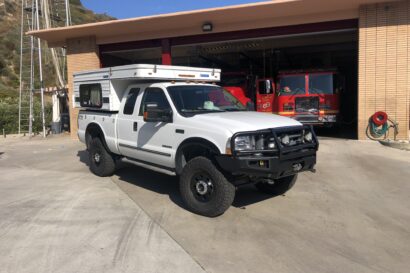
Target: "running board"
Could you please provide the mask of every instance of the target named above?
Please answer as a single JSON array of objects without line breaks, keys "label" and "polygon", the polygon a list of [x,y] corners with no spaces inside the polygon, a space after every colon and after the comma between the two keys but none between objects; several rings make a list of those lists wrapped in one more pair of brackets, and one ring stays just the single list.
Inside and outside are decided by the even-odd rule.
[{"label": "running board", "polygon": [[176,176],[176,172],[170,168],[158,166],[159,165],[154,165],[130,158],[124,157],[120,160],[123,162],[128,163],[141,167],[157,172],[172,176]]}]

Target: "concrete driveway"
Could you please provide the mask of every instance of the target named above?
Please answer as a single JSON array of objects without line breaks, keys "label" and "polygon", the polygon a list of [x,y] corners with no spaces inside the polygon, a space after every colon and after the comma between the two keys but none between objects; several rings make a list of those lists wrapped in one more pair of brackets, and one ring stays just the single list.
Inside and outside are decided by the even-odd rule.
[{"label": "concrete driveway", "polygon": [[0,141],[0,272],[202,272],[322,272],[409,272],[410,265],[410,153],[381,146],[377,143],[335,139],[322,139],[316,173],[301,174],[295,187],[285,196],[270,196],[259,193],[252,186],[240,189],[232,207],[221,217],[211,219],[198,216],[184,210],[178,192],[176,179],[139,168],[124,166],[111,178],[98,178],[89,173],[83,144],[59,137],[46,140],[16,141]]}]

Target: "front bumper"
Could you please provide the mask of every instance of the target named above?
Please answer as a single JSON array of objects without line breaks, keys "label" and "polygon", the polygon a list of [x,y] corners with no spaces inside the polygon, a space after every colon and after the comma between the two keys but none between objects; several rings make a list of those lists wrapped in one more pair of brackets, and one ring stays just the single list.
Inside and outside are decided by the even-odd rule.
[{"label": "front bumper", "polygon": [[337,121],[337,116],[335,115],[304,115],[300,114],[292,117],[294,119],[304,124],[318,125],[331,124],[336,123]]},{"label": "front bumper", "polygon": [[235,153],[231,156],[225,155],[216,156],[216,160],[221,169],[233,175],[243,175],[255,177],[277,179],[283,177],[293,175],[305,171],[313,171],[316,163],[316,155],[319,144],[312,128],[310,127],[314,137],[314,142],[307,144],[303,144],[291,147],[283,147],[280,143],[278,138],[279,134],[294,130],[294,128],[272,130],[277,144],[278,150],[274,153],[265,154],[260,151],[254,154],[241,154]]},{"label": "front bumper", "polygon": [[306,171],[313,171],[316,163],[316,152],[307,152],[298,154],[293,158],[285,159],[277,157],[240,157],[220,156],[216,158],[219,165],[223,170],[233,175],[246,175],[255,177],[259,177],[276,179]]}]

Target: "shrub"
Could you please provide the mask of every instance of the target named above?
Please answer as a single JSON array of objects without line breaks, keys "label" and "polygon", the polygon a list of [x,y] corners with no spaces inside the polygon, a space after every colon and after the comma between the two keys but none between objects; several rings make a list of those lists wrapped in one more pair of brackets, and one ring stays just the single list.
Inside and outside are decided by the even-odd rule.
[{"label": "shrub", "polygon": [[[0,133],[2,133],[2,130],[5,129],[6,134],[18,133],[18,123],[19,103],[18,98],[14,97],[8,97],[4,98],[0,98]],[[41,110],[41,103],[40,98],[34,96],[34,100],[33,107],[34,111],[33,132],[38,133],[42,131]],[[49,127],[52,117],[52,104],[45,104],[45,111],[46,127]]]}]

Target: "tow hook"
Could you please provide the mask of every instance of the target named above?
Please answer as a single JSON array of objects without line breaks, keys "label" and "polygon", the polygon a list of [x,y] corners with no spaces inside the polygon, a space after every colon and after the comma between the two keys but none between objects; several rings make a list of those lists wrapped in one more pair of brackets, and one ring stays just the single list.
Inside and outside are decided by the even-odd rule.
[{"label": "tow hook", "polygon": [[258,183],[265,183],[271,185],[275,184],[275,181],[273,179],[267,178],[260,178],[258,181]]}]

